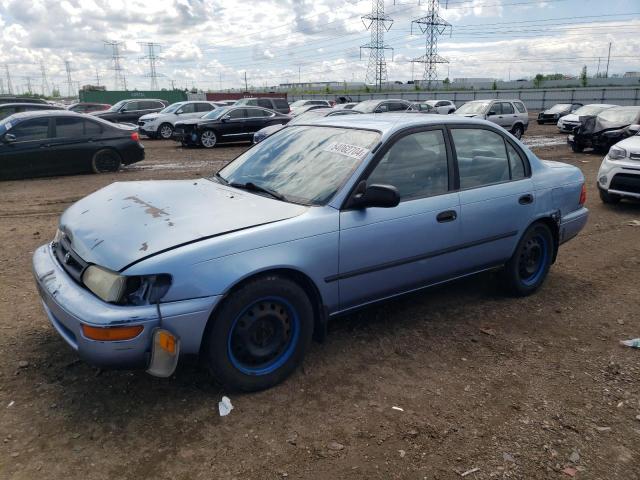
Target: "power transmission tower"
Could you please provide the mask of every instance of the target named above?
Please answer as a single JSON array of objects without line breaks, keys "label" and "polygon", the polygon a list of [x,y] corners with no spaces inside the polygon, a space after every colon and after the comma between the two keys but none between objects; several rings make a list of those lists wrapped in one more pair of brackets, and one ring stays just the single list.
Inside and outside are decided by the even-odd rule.
[{"label": "power transmission tower", "polygon": [[120,54],[120,47],[122,44],[122,42],[112,41],[104,41],[105,46],[111,47],[112,53],[112,69],[114,72],[114,90],[121,88],[126,91],[126,80],[123,68],[122,69],[121,62],[122,57]]},{"label": "power transmission tower", "polygon": [[95,67],[96,81],[96,86],[100,87],[100,79],[99,72],[97,67]]},{"label": "power transmission tower", "polygon": [[140,58],[143,60],[148,60],[149,64],[149,72],[146,76],[150,77],[150,90],[155,91],[159,90],[158,81],[157,82],[158,74],[156,68],[156,62],[159,58],[156,53],[160,48],[160,44],[151,42],[139,42],[139,44],[147,49],[147,55]]},{"label": "power transmission tower", "polygon": [[438,64],[449,63],[448,60],[437,54],[438,44],[438,37],[444,33],[447,28],[451,28],[451,24],[444,20],[439,14],[440,3],[439,0],[427,0],[428,4],[428,10],[427,15],[416,19],[411,22],[411,34],[415,24],[426,37],[426,50],[425,54],[412,60],[412,62],[424,64],[423,82],[427,82],[427,88],[431,88],[431,83],[438,79],[437,68]]},{"label": "power transmission tower", "polygon": [[1,77],[0,80],[0,94],[4,94],[5,93],[4,86],[4,81]]},{"label": "power transmission tower", "polygon": [[609,76],[609,69],[612,43],[610,41],[609,43],[606,68],[605,78],[608,78]]},{"label": "power transmission tower", "polygon": [[73,81],[71,75],[71,62],[65,59],[66,81],[68,89],[67,94],[68,92],[68,97],[72,97],[75,96],[74,91]]},{"label": "power transmission tower", "polygon": [[26,78],[27,82],[26,87],[27,85],[27,92],[28,92],[30,96],[33,92],[32,93],[31,77],[28,76],[24,78]]},{"label": "power transmission tower", "polygon": [[42,95],[45,96],[48,94],[48,83],[45,64],[44,65],[44,61],[41,60],[40,64],[41,74],[41,85]]},{"label": "power transmission tower", "polygon": [[12,84],[11,77],[8,64],[5,64],[5,70],[7,82],[7,91],[9,94],[13,94],[13,88]]},{"label": "power transmission tower", "polygon": [[361,17],[364,25],[366,29],[371,31],[371,39],[370,43],[360,46],[360,55],[362,59],[362,49],[369,49],[369,61],[365,81],[366,84],[375,84],[378,90],[382,90],[382,83],[387,81],[387,67],[385,57],[385,50],[391,50],[393,59],[393,48],[384,43],[384,33],[390,29],[393,23],[392,19],[384,13],[384,0],[372,0],[372,13]]}]

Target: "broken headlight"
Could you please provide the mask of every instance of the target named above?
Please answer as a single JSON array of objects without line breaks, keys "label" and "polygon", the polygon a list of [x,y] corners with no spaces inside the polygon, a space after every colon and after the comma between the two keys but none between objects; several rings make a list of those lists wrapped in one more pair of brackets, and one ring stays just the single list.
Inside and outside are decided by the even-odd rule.
[{"label": "broken headlight", "polygon": [[92,264],[83,272],[82,281],[88,289],[105,302],[126,305],[140,305],[157,303],[166,293],[171,284],[171,276],[167,274],[136,276],[126,276]]}]

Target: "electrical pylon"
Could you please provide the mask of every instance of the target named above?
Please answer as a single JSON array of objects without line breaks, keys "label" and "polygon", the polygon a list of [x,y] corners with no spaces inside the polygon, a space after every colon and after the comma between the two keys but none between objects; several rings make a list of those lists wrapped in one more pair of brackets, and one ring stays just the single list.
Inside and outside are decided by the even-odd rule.
[{"label": "electrical pylon", "polygon": [[437,66],[439,64],[449,63],[449,61],[437,53],[438,45],[438,37],[444,33],[452,25],[439,16],[440,0],[427,0],[428,4],[428,10],[427,15],[416,19],[411,22],[411,34],[415,24],[426,37],[426,50],[425,54],[412,60],[412,62],[424,64],[423,82],[427,83],[427,88],[431,88],[433,82],[438,79]]},{"label": "electrical pylon", "polygon": [[365,82],[368,84],[374,84],[378,90],[382,90],[382,84],[387,81],[387,68],[385,56],[385,50],[391,50],[393,59],[393,48],[384,43],[384,33],[390,30],[393,23],[392,19],[384,13],[384,0],[372,0],[372,13],[361,17],[364,25],[366,29],[371,31],[371,42],[361,46],[359,51],[362,59],[362,49],[369,49],[369,60]]}]

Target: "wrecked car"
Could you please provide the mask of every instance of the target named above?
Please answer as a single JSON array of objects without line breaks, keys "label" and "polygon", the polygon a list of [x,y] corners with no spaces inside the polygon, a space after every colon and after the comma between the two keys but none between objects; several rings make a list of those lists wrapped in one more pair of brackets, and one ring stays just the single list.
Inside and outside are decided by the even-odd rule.
[{"label": "wrecked car", "polygon": [[563,133],[571,133],[575,127],[580,126],[580,117],[596,116],[606,109],[615,107],[618,105],[606,104],[589,104],[581,107],[570,114],[564,116],[558,120],[557,125],[558,130]]},{"label": "wrecked car", "polygon": [[537,119],[538,124],[552,123],[556,123],[561,118],[574,112],[584,105],[580,103],[570,103],[564,104],[555,104],[550,108],[543,111],[539,112]]},{"label": "wrecked car", "polygon": [[615,107],[604,110],[596,116],[592,116],[580,117],[580,125],[574,128],[573,133],[568,136],[567,142],[574,152],[581,152],[586,148],[592,148],[597,151],[602,152],[607,152],[611,146],[624,139],[637,134],[640,129],[640,107],[636,106],[628,106],[624,107]]},{"label": "wrecked car", "polygon": [[505,287],[516,296],[531,295],[542,286],[562,244],[577,235],[587,221],[584,178],[578,167],[540,160],[511,134],[490,122],[462,117],[406,114],[330,116],[286,127],[252,147],[211,177],[194,180],[116,182],[80,200],[63,212],[54,240],[34,250],[33,270],[44,308],[54,329],[85,360],[101,367],[144,368],[153,375],[169,377],[184,354],[200,355],[215,378],[230,388],[246,391],[268,388],[287,378],[302,361],[313,337],[323,339],[329,319],[379,301],[488,270],[498,270]]}]

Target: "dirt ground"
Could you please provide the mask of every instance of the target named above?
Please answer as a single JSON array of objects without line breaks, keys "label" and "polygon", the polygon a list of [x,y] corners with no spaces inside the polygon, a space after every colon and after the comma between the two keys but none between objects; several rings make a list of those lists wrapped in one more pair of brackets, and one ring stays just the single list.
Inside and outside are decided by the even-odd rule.
[{"label": "dirt ground", "polygon": [[166,479],[458,479],[520,478],[527,479],[640,479],[640,351],[619,346],[618,340],[640,337],[640,228],[627,225],[640,217],[640,202],[605,207],[598,198],[595,183],[601,155],[572,153],[554,127],[533,124],[525,137],[541,158],[564,161],[582,168],[587,180],[591,220],[579,237],[564,245],[543,289],[529,298],[515,299],[504,296],[492,274],[485,274],[370,308],[332,322],[326,343],[313,345],[304,366],[280,386],[257,394],[230,396],[235,408],[228,417],[219,417],[217,404],[224,392],[196,362],[181,365],[172,379],[156,379],[141,372],[101,371],[80,362],[49,324],[39,301],[29,264],[33,249],[51,239],[59,216],[71,203],[111,182],[144,179],[194,178],[211,173],[244,150],[242,146],[223,147],[211,150],[177,148],[172,142],[145,141],[148,159],[117,174],[0,182],[0,353],[0,478]]}]

